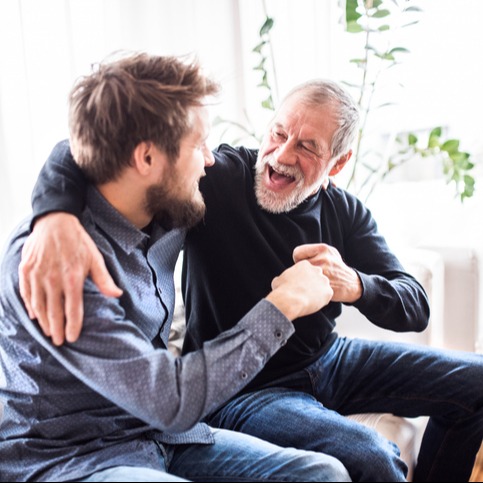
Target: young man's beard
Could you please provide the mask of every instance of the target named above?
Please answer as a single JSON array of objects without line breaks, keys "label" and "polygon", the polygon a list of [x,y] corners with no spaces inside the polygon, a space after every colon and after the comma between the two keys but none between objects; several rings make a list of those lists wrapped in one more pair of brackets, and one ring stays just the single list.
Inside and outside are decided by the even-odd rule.
[{"label": "young man's beard", "polygon": [[168,230],[175,228],[190,228],[194,226],[203,219],[206,209],[202,196],[196,187],[197,192],[189,199],[182,199],[177,196],[177,190],[173,188],[173,184],[168,182],[152,186],[147,190],[146,199],[148,212],[152,213],[155,220],[160,223],[162,227]]}]

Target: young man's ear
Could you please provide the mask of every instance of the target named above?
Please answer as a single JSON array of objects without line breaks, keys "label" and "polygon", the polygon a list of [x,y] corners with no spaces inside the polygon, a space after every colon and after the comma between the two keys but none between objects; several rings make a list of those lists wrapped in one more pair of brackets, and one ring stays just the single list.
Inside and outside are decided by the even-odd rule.
[{"label": "young man's ear", "polygon": [[347,154],[341,156],[336,162],[332,169],[330,170],[329,175],[330,176],[334,176],[340,172],[350,159],[352,155],[352,150],[351,150],[346,153]]},{"label": "young man's ear", "polygon": [[140,142],[135,148],[133,152],[133,167],[136,168],[141,175],[145,175],[149,174],[153,166],[154,147],[153,143],[149,142]]}]

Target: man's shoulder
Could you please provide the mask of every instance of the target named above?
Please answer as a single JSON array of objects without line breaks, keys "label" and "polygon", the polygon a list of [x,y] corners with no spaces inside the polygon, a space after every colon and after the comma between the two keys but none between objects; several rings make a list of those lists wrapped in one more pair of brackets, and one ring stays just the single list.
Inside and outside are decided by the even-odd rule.
[{"label": "man's shoulder", "polygon": [[19,277],[18,270],[21,259],[22,250],[30,231],[31,216],[21,222],[13,231],[6,243],[3,249],[2,253],[0,269],[0,304],[5,306],[5,303],[12,304],[15,298],[19,298]]},{"label": "man's shoulder", "polygon": [[343,188],[336,186],[331,182],[330,182],[328,187],[325,191],[325,197],[330,200],[338,212],[344,212],[351,213],[363,211],[367,211],[367,208],[361,200],[355,195]]},{"label": "man's shoulder", "polygon": [[2,251],[1,266],[1,271],[2,275],[10,275],[13,267],[18,267],[20,260],[22,250],[26,240],[30,233],[30,228],[32,217],[30,216],[21,221],[13,231],[12,231],[5,244]]},{"label": "man's shoulder", "polygon": [[241,146],[233,147],[227,144],[221,144],[214,150],[215,162],[215,166],[218,164],[223,167],[236,167],[241,168],[245,166],[250,168],[255,165],[258,153],[258,149],[252,149]]}]

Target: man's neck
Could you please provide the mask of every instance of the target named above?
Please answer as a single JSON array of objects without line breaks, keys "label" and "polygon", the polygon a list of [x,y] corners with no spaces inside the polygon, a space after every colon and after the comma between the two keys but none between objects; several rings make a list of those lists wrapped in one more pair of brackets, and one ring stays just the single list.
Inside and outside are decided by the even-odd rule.
[{"label": "man's neck", "polygon": [[127,183],[122,179],[96,186],[98,190],[111,205],[137,228],[142,229],[150,224],[153,216],[147,213],[145,203],[145,190],[135,186],[131,183]]}]

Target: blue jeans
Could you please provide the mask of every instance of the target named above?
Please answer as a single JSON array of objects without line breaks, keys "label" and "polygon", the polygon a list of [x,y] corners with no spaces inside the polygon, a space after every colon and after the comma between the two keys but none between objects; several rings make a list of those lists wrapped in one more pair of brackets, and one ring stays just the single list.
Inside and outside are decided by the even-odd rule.
[{"label": "blue jeans", "polygon": [[281,448],[248,435],[224,430],[214,430],[215,443],[211,445],[192,444],[188,445],[159,445],[160,455],[159,470],[140,467],[115,467],[95,473],[83,481],[88,482],[132,482],[136,481],[153,482],[180,481],[258,481],[265,482],[298,481],[302,482],[331,481],[350,481],[347,471],[339,461],[332,457],[314,452],[299,450],[291,448]]},{"label": "blue jeans", "polygon": [[407,472],[394,446],[373,431],[342,416],[356,413],[385,412],[407,417],[431,416],[424,435],[414,476],[414,481],[468,481],[475,459],[483,438],[483,356],[471,353],[439,350],[421,346],[340,338],[321,358],[305,369],[275,381],[259,390],[237,396],[209,418],[209,424],[254,435],[275,444],[316,451],[332,455],[343,463],[354,481],[402,481]]}]

